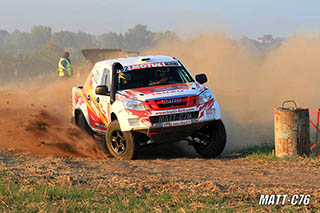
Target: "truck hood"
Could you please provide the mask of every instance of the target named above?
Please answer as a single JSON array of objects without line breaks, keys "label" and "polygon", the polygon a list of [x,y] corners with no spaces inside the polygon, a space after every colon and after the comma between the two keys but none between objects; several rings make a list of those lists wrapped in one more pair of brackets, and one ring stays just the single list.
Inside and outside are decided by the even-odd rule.
[{"label": "truck hood", "polygon": [[164,85],[148,87],[132,89],[118,91],[118,93],[130,99],[134,99],[142,101],[170,98],[189,96],[194,96],[198,95],[207,88],[206,86],[202,85],[197,82],[193,82],[191,83],[174,84],[168,85]]}]

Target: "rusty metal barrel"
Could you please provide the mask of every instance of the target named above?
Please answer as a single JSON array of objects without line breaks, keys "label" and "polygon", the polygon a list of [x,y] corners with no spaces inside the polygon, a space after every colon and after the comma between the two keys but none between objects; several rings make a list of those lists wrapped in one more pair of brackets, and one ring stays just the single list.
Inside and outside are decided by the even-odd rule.
[{"label": "rusty metal barrel", "polygon": [[[274,123],[275,145],[275,150],[278,157],[299,155],[300,156],[309,156],[310,150],[310,131],[309,116],[309,112],[308,108],[302,107],[297,108],[296,102],[292,100],[288,100],[283,102],[282,107],[275,108],[274,115]],[[286,108],[284,106],[289,103],[293,103],[295,107]]]}]

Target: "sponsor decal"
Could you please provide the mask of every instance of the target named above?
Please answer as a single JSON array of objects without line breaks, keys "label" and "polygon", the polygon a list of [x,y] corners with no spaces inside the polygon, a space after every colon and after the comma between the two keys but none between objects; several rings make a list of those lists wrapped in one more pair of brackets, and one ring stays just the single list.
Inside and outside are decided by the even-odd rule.
[{"label": "sponsor decal", "polygon": [[214,117],[216,113],[215,108],[210,109],[206,110],[206,116],[210,117]]},{"label": "sponsor decal", "polygon": [[128,66],[124,68],[124,72],[130,70],[134,70],[141,69],[150,68],[163,67],[166,65],[162,62],[155,62],[153,63],[147,63],[132,65]]},{"label": "sponsor decal", "polygon": [[172,126],[172,122],[168,122],[170,123],[163,123],[163,127],[168,127]]},{"label": "sponsor decal", "polygon": [[178,121],[163,123],[163,127],[168,127],[172,126],[172,127],[176,126],[187,125],[191,124],[191,120],[185,120],[183,121]]},{"label": "sponsor decal", "polygon": [[170,62],[165,62],[165,65],[168,66],[179,66],[178,62],[174,61]]},{"label": "sponsor decal", "polygon": [[196,111],[196,108],[188,108],[184,109],[180,109],[167,111],[155,112],[154,111],[154,115],[160,115],[171,114],[180,113],[187,112]]},{"label": "sponsor decal", "polygon": [[155,92],[151,94],[154,96],[166,94],[178,93],[182,93],[185,91],[183,90],[180,89],[176,90],[167,90],[160,92]]},{"label": "sponsor decal", "polygon": [[181,120],[179,121],[186,120],[192,119],[193,116],[192,113],[181,113],[179,114],[175,114],[165,115],[159,116],[158,121],[160,123],[171,121],[174,121]]},{"label": "sponsor decal", "polygon": [[179,90],[183,91],[191,88],[186,84],[182,83],[178,83],[180,84],[161,85],[152,87],[148,87],[136,88],[129,91],[134,91],[145,94],[149,94],[153,93],[162,94],[162,92],[166,92]]},{"label": "sponsor decal", "polygon": [[166,104],[180,103],[182,100],[183,99],[172,99],[170,100],[164,100],[163,103]]},{"label": "sponsor decal", "polygon": [[170,88],[166,88],[154,90],[151,91],[153,92],[159,92],[168,91],[180,89],[188,89],[188,87],[182,86],[175,86],[177,87]]}]

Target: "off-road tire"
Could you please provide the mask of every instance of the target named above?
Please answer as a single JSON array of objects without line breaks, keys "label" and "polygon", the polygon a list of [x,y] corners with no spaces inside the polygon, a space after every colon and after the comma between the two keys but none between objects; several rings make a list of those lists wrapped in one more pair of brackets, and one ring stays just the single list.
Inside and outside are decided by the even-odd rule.
[{"label": "off-road tire", "polygon": [[226,132],[225,127],[222,121],[218,120],[213,123],[209,125],[202,130],[205,134],[209,134],[210,136],[206,145],[199,143],[195,143],[194,141],[193,145],[197,153],[201,156],[205,158],[213,158],[219,156],[223,151],[225,147],[226,143]]},{"label": "off-road tire", "polygon": [[76,120],[76,125],[80,128],[86,131],[90,136],[94,136],[94,132],[93,131],[87,123],[87,122],[82,112],[80,112],[77,119]]},{"label": "off-road tire", "polygon": [[[106,137],[106,145],[107,149],[111,155],[113,155],[115,158],[123,160],[136,159],[137,157],[138,152],[139,148],[139,144],[136,140],[134,136],[131,132],[122,132],[120,128],[120,126],[118,120],[115,120],[111,122],[107,128]],[[125,145],[125,148],[121,147]],[[120,143],[121,145],[118,144]]]}]

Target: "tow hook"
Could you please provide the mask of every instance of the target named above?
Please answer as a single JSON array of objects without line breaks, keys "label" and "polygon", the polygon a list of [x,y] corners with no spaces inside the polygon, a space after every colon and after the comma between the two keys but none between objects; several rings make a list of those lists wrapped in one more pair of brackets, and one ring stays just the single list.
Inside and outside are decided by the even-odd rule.
[{"label": "tow hook", "polygon": [[197,143],[205,145],[208,143],[204,140],[202,140],[198,137],[194,137],[194,138],[191,136],[189,136],[185,139],[189,142],[188,145],[191,141],[191,143]]}]

